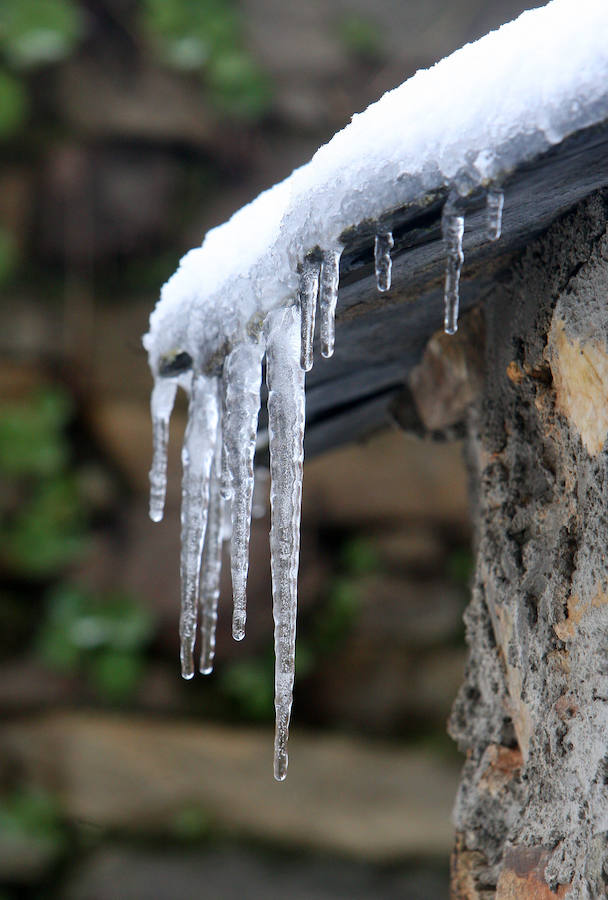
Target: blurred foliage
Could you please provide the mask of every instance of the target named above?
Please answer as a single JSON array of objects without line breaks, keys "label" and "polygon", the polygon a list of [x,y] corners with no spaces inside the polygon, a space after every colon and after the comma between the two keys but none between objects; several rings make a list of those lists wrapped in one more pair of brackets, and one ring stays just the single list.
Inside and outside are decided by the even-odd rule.
[{"label": "blurred foliage", "polygon": [[69,468],[69,446],[65,430],[72,413],[70,400],[64,391],[54,387],[40,390],[20,402],[7,402],[0,404],[0,560],[6,569],[16,575],[37,578],[55,575],[82,552],[85,543],[84,526],[86,517],[75,474]]},{"label": "blurred foliage", "polygon": [[202,73],[212,102],[220,112],[240,118],[255,120],[267,110],[271,97],[270,81],[245,48],[242,36],[242,22],[236,6],[226,0],[142,0],[143,29],[149,34],[165,62],[175,68]]},{"label": "blurred foliage", "polygon": [[65,469],[68,458],[68,444],[64,432],[72,412],[71,403],[67,394],[58,387],[44,389],[20,402],[5,402],[0,405],[0,472],[13,476],[27,475],[41,477],[54,475]]},{"label": "blurred foliage", "polygon": [[359,537],[355,537],[345,542],[342,547],[340,555],[341,565],[345,574],[352,575],[359,575],[372,574],[380,570],[381,565],[379,555],[375,546],[371,541]]},{"label": "blurred foliage", "polygon": [[274,714],[274,658],[271,650],[256,658],[234,662],[226,668],[222,670],[219,681],[221,693],[234,705],[239,715],[255,721],[270,721]]},{"label": "blurred foliage", "polygon": [[384,56],[382,36],[376,23],[366,18],[356,15],[349,15],[339,23],[338,34],[343,46],[348,53],[363,61],[376,62]]},{"label": "blurred foliage", "polygon": [[272,94],[270,81],[253,60],[244,51],[236,51],[220,56],[209,69],[207,82],[210,89],[212,102],[219,110],[242,119],[254,119],[260,117],[269,107]]},{"label": "blurred foliage", "polygon": [[218,0],[143,0],[142,9],[146,29],[157,39],[167,61],[178,68],[197,69],[206,64],[212,57],[234,49],[239,43],[239,21],[236,11],[230,2]]},{"label": "blurred foliage", "polygon": [[355,579],[342,576],[334,579],[329,588],[327,597],[322,607],[318,612],[310,632],[307,636],[307,643],[313,656],[330,653],[346,636],[356,620],[360,607],[360,598]]},{"label": "blurred foliage", "polygon": [[30,785],[15,790],[0,800],[0,850],[7,858],[11,855],[23,855],[24,850],[34,854],[38,860],[41,856],[49,860],[56,858],[67,848],[67,837],[62,821],[60,808],[55,798],[47,792]]},{"label": "blurred foliage", "polygon": [[[20,80],[7,72],[0,70],[0,139],[5,139],[11,137],[20,130],[26,119],[28,112],[28,102],[27,93],[24,86]],[[0,232],[0,282],[2,279],[3,271],[6,267],[7,252],[11,249],[6,245],[6,232]]]},{"label": "blurred foliage", "polygon": [[24,502],[10,517],[6,528],[0,528],[0,535],[3,541],[2,556],[12,570],[32,577],[47,576],[56,572],[75,559],[84,550],[85,538],[83,532],[84,518],[77,483],[73,475],[66,474],[33,485]]},{"label": "blurred foliage", "polygon": [[448,557],[447,562],[447,573],[449,580],[456,585],[468,591],[470,586],[474,571],[474,558],[470,547],[461,547],[452,551]]},{"label": "blurred foliage", "polygon": [[174,838],[180,841],[189,842],[197,842],[209,835],[211,828],[211,824],[209,816],[201,807],[193,805],[191,806],[186,806],[175,815],[170,823],[170,831]]},{"label": "blurred foliage", "polygon": [[0,48],[8,62],[15,67],[26,68],[57,62],[65,58],[70,54],[80,37],[81,25],[78,7],[72,0],[2,0],[0,11]]},{"label": "blurred foliage", "polygon": [[[12,235],[7,229],[0,226],[0,287],[6,284],[10,279],[16,270],[19,259],[19,252],[15,240]],[[3,102],[0,96],[0,135],[2,130],[2,126],[1,122],[3,111]],[[0,85],[0,95],[2,91],[2,87]],[[2,76],[0,72],[0,83]]]},{"label": "blurred foliage", "polygon": [[129,698],[137,686],[143,671],[144,651],[152,633],[152,619],[150,613],[124,592],[97,593],[77,587],[62,584],[55,588],[49,596],[47,614],[40,631],[37,648],[40,656],[47,665],[67,673],[82,672],[99,695],[105,700],[119,702]]}]

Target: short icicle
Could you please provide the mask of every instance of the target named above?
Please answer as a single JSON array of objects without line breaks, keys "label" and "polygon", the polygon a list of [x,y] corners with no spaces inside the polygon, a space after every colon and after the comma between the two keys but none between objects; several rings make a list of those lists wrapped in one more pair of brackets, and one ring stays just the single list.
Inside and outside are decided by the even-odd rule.
[{"label": "short icicle", "polygon": [[246,610],[246,589],[248,569],[250,530],[254,484],[254,460],[260,399],[264,342],[261,338],[249,340],[236,346],[225,360],[223,377],[224,441],[224,494],[228,483],[231,500],[232,533],[231,538],[231,566],[233,593],[233,636],[235,640],[242,640],[245,634]]},{"label": "short icicle", "polygon": [[200,585],[200,607],[201,619],[200,628],[201,640],[200,663],[199,669],[202,675],[212,673],[215,653],[217,617],[222,563],[223,525],[223,500],[220,490],[222,454],[221,423],[219,424],[215,453],[210,476],[208,518],[202,559]]},{"label": "short icicle", "polygon": [[502,230],[502,218],[504,202],[504,194],[502,190],[495,188],[488,190],[486,197],[486,234],[489,241],[496,241],[500,238]]},{"label": "short icicle", "polygon": [[210,487],[210,476],[217,443],[219,416],[219,390],[218,379],[199,374],[193,377],[191,389],[187,424],[182,452],[183,477],[182,483],[181,538],[181,588],[180,649],[182,676],[188,680],[194,676],[193,654],[196,635],[200,564],[207,523]]},{"label": "short icicle", "polygon": [[269,438],[271,481],[271,525],[270,540],[274,622],[275,626],[275,711],[276,715],[274,761],[274,777],[281,782],[285,778],[288,764],[287,745],[294,682],[297,599],[297,583],[299,556],[305,410],[304,372],[299,364],[300,350],[300,311],[297,306],[273,311],[266,318]]},{"label": "short icicle", "polygon": [[325,251],[322,256],[319,292],[320,331],[321,353],[323,357],[329,358],[333,355],[335,340],[335,315],[338,296],[340,261],[342,250],[341,249]]},{"label": "short icicle", "polygon": [[443,208],[442,219],[442,232],[446,253],[446,267],[444,293],[444,329],[447,334],[455,334],[458,327],[459,301],[459,286],[461,269],[464,259],[462,247],[462,242],[464,230],[464,215],[458,211],[452,198],[448,198]]},{"label": "short icicle", "polygon": [[177,382],[173,379],[157,377],[153,389],[151,399],[151,412],[153,427],[153,459],[149,475],[150,487],[149,515],[152,521],[157,522],[162,521],[164,510],[167,479],[167,456],[169,432],[169,424],[177,389]]},{"label": "short icicle", "polygon": [[392,268],[391,251],[394,245],[393,233],[389,231],[376,234],[374,251],[375,261],[375,272],[377,287],[380,292],[385,292],[389,290],[391,286]]},{"label": "short icicle", "polygon": [[313,345],[316,309],[319,287],[320,270],[321,264],[318,258],[310,256],[305,258],[300,275],[299,299],[301,311],[301,349],[300,366],[305,371],[311,371],[313,364]]}]

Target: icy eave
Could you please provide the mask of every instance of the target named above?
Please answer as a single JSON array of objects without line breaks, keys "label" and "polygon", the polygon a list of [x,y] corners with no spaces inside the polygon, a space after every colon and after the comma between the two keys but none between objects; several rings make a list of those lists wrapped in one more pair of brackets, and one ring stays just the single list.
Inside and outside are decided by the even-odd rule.
[{"label": "icy eave", "polygon": [[[608,114],[608,4],[603,0],[554,0],[545,7],[531,11],[411,78],[359,115],[288,179],[266,192],[206,236],[202,246],[190,252],[163,290],[145,342],[154,371],[165,355],[184,349],[194,360],[195,369],[205,369],[270,309],[296,302],[299,266],[309,250],[344,246],[341,263],[335,356],[330,360],[318,359],[307,379],[308,454],[383,423],[390,396],[404,380],[426,340],[442,324],[441,297],[445,252],[441,239],[441,211],[449,192],[457,194],[466,213],[461,294],[463,307],[470,306],[488,290],[493,271],[505,266],[510,255],[572,204],[607,181],[606,123]],[[373,270],[374,234],[384,230],[394,232],[392,290],[378,295]],[[491,185],[499,185],[505,193],[503,236],[498,244],[486,244],[483,232],[484,191]]]},{"label": "icy eave", "polygon": [[[233,594],[233,637],[240,641],[245,635],[249,539],[263,370],[268,391],[265,405],[270,474],[272,603],[275,628],[275,779],[284,780],[287,770],[287,744],[293,694],[305,418],[308,422],[307,454],[354,438],[395,415],[405,416],[394,402],[429,337],[444,323],[447,334],[456,332],[460,294],[464,308],[480,301],[521,245],[570,206],[607,181],[608,91],[608,6],[605,0],[554,0],[407,81],[357,117],[304,166],[207,235],[202,247],[189,252],[164,288],[144,340],[155,381],[151,402],[154,444],[149,516],[161,520],[166,486],[169,421],[178,383],[190,395],[182,458],[180,658],[183,678],[213,670],[223,541],[229,537]],[[333,356],[336,301],[338,313]],[[320,326],[315,340],[315,313]]]}]

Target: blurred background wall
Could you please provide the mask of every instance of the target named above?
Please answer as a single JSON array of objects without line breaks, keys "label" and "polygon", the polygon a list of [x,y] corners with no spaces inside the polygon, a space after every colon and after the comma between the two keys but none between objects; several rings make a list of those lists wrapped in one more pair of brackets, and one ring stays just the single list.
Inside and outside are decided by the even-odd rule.
[{"label": "blurred background wall", "polygon": [[140,340],[158,292],[182,254],[244,203],[301,164],[356,112],[415,72],[522,11],[521,0],[314,0],[300,4],[260,0],[5,0],[0,7],[0,709],[0,897],[88,898],[275,897],[429,898],[446,896],[451,806],[460,760],[445,734],[445,721],[465,664],[461,621],[471,564],[465,478],[460,446],[424,444],[393,432],[308,462],[305,474],[297,677],[289,778],[280,786],[272,781],[272,644],[267,517],[257,521],[253,531],[247,640],[236,646],[229,637],[229,582],[224,584],[215,674],[186,684],[179,677],[177,636],[180,408],[173,437],[166,522],[154,527],[147,518],[147,472],[150,464],[149,375]]}]

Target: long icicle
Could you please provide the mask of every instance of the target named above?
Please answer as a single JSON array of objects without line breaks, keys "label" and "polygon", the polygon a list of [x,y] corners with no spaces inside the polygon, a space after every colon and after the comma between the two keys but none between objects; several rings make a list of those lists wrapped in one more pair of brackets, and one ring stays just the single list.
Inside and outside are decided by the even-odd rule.
[{"label": "long icicle", "polygon": [[299,552],[305,409],[304,373],[300,365],[300,311],[297,306],[270,312],[266,320],[269,439],[271,479],[271,526],[270,539],[274,621],[275,625],[275,711],[276,715],[274,761],[274,777],[281,782],[285,777],[288,763],[287,744],[292,701],[295,665],[295,645]]},{"label": "long icicle", "polygon": [[224,411],[224,491],[228,480],[232,507],[231,564],[233,595],[233,617],[232,632],[235,640],[242,640],[245,634],[246,610],[246,589],[248,569],[250,531],[254,482],[254,460],[260,399],[264,343],[261,338],[237,345],[225,360],[223,381]]},{"label": "long icicle", "polygon": [[340,259],[342,253],[341,249],[325,251],[322,257],[319,291],[320,334],[321,352],[323,357],[329,358],[333,355],[335,340],[335,315],[338,296]]},{"label": "long icicle", "polygon": [[157,376],[151,396],[151,412],[153,428],[153,459],[149,475],[150,485],[149,516],[155,522],[161,521],[163,517],[166,493],[167,475],[167,456],[169,432],[169,424],[177,389],[177,381]]},{"label": "long icicle", "polygon": [[320,261],[314,257],[307,257],[303,262],[300,276],[299,299],[301,311],[301,357],[300,366],[306,371],[311,371],[313,364],[313,345],[317,299],[319,291]]},{"label": "long icicle", "polygon": [[212,673],[215,653],[217,618],[222,562],[223,526],[222,515],[224,502],[221,495],[220,488],[222,465],[222,422],[218,428],[215,452],[210,476],[208,518],[202,558],[200,585],[200,607],[201,619],[200,628],[201,640],[200,663],[199,669],[202,674]]},{"label": "long icicle", "polygon": [[210,476],[217,440],[219,417],[219,400],[218,379],[199,374],[193,377],[191,390],[187,424],[182,452],[183,477],[182,483],[181,538],[181,572],[180,651],[182,676],[189,680],[194,674],[193,654],[196,632],[200,564],[207,522]]},{"label": "long icicle", "polygon": [[462,244],[464,229],[464,215],[458,211],[452,198],[450,196],[443,207],[442,218],[442,232],[446,253],[446,264],[444,294],[444,329],[447,334],[454,334],[458,327],[459,301],[459,286],[461,269],[464,259]]}]

